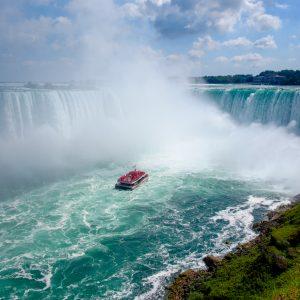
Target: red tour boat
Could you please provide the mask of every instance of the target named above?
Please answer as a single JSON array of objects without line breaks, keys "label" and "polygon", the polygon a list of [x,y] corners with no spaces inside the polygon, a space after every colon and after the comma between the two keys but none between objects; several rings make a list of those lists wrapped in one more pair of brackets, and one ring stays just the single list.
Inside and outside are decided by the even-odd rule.
[{"label": "red tour boat", "polygon": [[143,171],[135,170],[134,171],[130,171],[130,172],[120,177],[117,182],[115,186],[116,190],[117,189],[134,190],[136,188],[141,184],[146,181],[148,180],[149,175]]}]

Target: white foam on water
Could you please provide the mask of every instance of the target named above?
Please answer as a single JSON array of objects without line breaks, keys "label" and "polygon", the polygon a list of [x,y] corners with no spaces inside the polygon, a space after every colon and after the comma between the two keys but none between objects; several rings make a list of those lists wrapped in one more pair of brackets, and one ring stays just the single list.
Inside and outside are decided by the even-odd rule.
[{"label": "white foam on water", "polygon": [[205,256],[200,256],[195,253],[191,253],[189,256],[173,264],[167,264],[164,270],[154,274],[144,279],[144,285],[150,285],[152,289],[140,295],[135,297],[136,300],[145,300],[143,299],[151,300],[163,298],[163,296],[165,293],[165,289],[171,278],[175,276],[179,273],[189,268],[196,269],[204,268],[206,266],[201,259]]},{"label": "white foam on water", "polygon": [[53,276],[52,271],[51,273],[51,268],[50,268],[48,273],[43,276],[45,277],[40,280],[43,281],[45,284],[45,288],[44,286],[43,290],[46,290],[50,288],[51,286],[51,280]]},{"label": "white foam on water", "polygon": [[[250,195],[245,203],[234,207],[229,207],[217,213],[212,219],[215,224],[219,221],[224,221],[228,223],[222,229],[215,240],[216,250],[217,252],[214,254],[221,254],[228,251],[229,249],[233,249],[238,243],[242,243],[254,238],[257,234],[253,231],[252,227],[254,219],[254,215],[253,214],[254,210],[261,207],[267,210],[273,210],[281,205],[290,203],[290,199],[286,198],[272,199],[268,199],[264,197],[257,197]],[[226,242],[232,239],[238,239],[238,242],[230,244],[230,247],[226,246]]]},{"label": "white foam on water", "polygon": [[87,221],[87,217],[89,214],[90,213],[85,210],[84,209],[82,213],[83,219],[83,223],[87,226],[85,227],[91,228],[91,224]]},{"label": "white foam on water", "polygon": [[30,278],[28,279],[34,280],[38,282],[42,282],[46,285],[43,288],[39,289],[30,288],[25,290],[24,293],[24,297],[26,298],[28,297],[30,292],[41,292],[47,290],[51,288],[51,280],[53,276],[52,271],[51,273],[51,268],[52,267],[48,266],[49,268],[47,272],[41,274],[45,277],[40,278],[42,279],[36,279]]}]

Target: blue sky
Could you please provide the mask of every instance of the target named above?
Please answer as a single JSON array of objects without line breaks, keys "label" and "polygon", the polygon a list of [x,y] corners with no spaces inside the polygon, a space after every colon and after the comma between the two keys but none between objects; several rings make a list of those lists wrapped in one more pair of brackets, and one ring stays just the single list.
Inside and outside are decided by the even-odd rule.
[{"label": "blue sky", "polygon": [[77,79],[75,75],[88,60],[91,65],[92,59],[104,62],[99,67],[104,69],[104,63],[112,58],[111,53],[125,60],[131,53],[128,47],[141,49],[149,58],[157,60],[166,69],[170,69],[170,75],[180,75],[181,71],[187,75],[210,75],[244,73],[255,74],[266,69],[300,69],[300,0],[133,0],[0,0],[0,81],[29,80],[60,80]]}]

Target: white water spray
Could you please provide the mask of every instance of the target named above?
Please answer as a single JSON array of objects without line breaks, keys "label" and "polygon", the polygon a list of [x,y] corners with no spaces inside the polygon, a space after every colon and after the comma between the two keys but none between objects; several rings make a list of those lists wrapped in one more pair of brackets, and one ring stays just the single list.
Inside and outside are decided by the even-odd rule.
[{"label": "white water spray", "polygon": [[150,167],[165,166],[173,170],[198,171],[205,169],[219,169],[231,172],[241,176],[274,181],[276,184],[281,183],[295,191],[300,188],[297,178],[300,167],[300,139],[283,128],[253,124],[242,126],[235,123],[226,115],[216,108],[199,99],[194,99],[180,84],[168,81],[157,60],[149,56],[137,42],[117,7],[110,1],[101,4],[97,1],[73,1],[69,8],[83,41],[79,50],[81,57],[77,72],[88,78],[92,77],[109,79],[109,87],[101,87],[94,91],[72,90],[49,90],[1,91],[0,178],[2,182],[21,178],[38,178],[42,175],[100,164],[142,163]]}]

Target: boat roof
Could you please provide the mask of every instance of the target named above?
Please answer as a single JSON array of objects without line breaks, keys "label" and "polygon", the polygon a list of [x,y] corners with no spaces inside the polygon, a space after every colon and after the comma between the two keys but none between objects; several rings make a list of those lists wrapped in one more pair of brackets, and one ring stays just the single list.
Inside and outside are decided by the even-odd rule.
[{"label": "boat roof", "polygon": [[147,174],[143,171],[137,170],[133,170],[135,171],[131,171],[124,175],[120,177],[118,181],[126,183],[132,183],[136,181],[145,175]]}]

